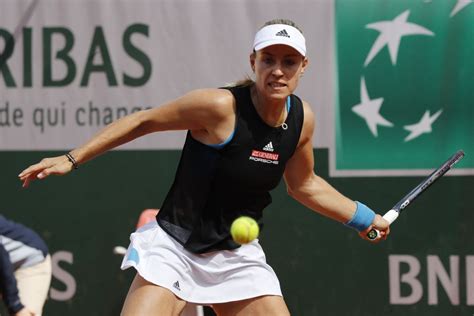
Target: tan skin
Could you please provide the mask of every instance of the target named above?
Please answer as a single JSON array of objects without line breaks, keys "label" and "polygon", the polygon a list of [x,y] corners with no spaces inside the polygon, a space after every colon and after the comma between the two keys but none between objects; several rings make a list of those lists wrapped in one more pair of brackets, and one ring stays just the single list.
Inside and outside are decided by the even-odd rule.
[{"label": "tan skin", "polygon": [[[111,124],[82,146],[70,152],[80,165],[109,150],[143,135],[154,132],[169,130],[190,130],[194,138],[205,144],[216,144],[225,141],[235,128],[235,100],[229,91],[222,89],[204,89],[191,92],[162,106],[132,114]],[[251,88],[252,100],[261,118],[270,126],[280,126],[285,120],[287,115],[285,104],[286,98],[295,91],[300,77],[308,65],[308,60],[291,47],[283,45],[273,45],[250,55],[250,64],[255,73],[256,83]],[[356,209],[355,202],[347,198],[314,173],[314,162],[312,140],[314,128],[314,116],[308,103],[303,101],[304,117],[303,128],[296,152],[286,165],[284,177],[289,195],[312,210],[343,223],[351,219]],[[149,283],[137,274],[132,284],[123,307],[122,315],[179,315],[186,303],[175,296],[171,291]],[[290,315],[282,296],[261,296],[245,300],[212,305],[218,315]],[[51,175],[63,175],[71,171],[72,165],[65,156],[44,159],[40,162],[25,169],[19,176],[25,188],[35,179],[43,179]],[[381,231],[381,237],[376,242],[386,238],[389,232],[389,225],[380,215],[376,215],[372,225],[359,235],[366,240],[366,234],[373,226]]]},{"label": "tan skin", "polygon": [[36,314],[32,312],[25,307],[19,311],[18,312],[13,315],[15,316],[35,316]]}]

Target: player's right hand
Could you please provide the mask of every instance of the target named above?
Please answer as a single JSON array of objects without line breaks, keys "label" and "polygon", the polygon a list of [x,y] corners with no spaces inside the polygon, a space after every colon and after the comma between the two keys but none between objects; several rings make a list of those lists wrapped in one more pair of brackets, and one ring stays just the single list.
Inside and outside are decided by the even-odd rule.
[{"label": "player's right hand", "polygon": [[69,173],[73,168],[72,164],[65,155],[43,159],[38,163],[30,166],[24,170],[18,175],[19,179],[23,182],[22,187],[25,188],[29,186],[30,182],[36,179],[43,179],[51,175],[63,175]]},{"label": "player's right hand", "polygon": [[[361,238],[376,243],[386,239],[390,232],[390,225],[388,221],[384,219],[381,215],[377,214],[376,215],[371,225],[365,230],[360,232],[359,235]],[[368,232],[372,230],[373,228],[378,230],[380,234],[380,235],[377,239],[372,240],[367,237]]]}]

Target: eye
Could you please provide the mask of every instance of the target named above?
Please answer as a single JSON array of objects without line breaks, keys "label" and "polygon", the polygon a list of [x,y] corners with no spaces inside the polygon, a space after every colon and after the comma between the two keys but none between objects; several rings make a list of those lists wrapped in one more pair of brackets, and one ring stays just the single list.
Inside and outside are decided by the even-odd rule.
[{"label": "eye", "polygon": [[272,65],[274,63],[274,59],[272,57],[268,56],[267,57],[263,57],[263,59],[262,59],[264,63],[268,65]]},{"label": "eye", "polygon": [[291,67],[297,64],[296,60],[292,58],[286,58],[288,59],[284,59],[283,62],[285,66]]}]

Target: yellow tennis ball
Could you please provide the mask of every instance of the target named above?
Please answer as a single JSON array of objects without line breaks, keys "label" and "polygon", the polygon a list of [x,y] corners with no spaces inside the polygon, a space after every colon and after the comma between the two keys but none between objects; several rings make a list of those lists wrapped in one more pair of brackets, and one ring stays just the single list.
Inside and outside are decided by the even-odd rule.
[{"label": "yellow tennis ball", "polygon": [[249,243],[258,237],[259,233],[259,227],[257,223],[253,218],[246,216],[241,216],[234,220],[232,224],[230,229],[232,237],[235,242],[239,244],[245,244]]}]

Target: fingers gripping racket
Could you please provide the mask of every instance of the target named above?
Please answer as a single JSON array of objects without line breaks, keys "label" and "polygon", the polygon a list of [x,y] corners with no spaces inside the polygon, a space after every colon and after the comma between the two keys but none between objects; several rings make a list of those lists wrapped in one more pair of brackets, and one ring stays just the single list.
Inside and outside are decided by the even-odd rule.
[{"label": "fingers gripping racket", "polygon": [[[382,217],[391,224],[398,218],[399,214],[419,196],[432,184],[440,178],[449,170],[460,160],[464,157],[464,152],[461,150],[459,150],[451,157],[438,168],[435,170],[425,179],[417,186],[405,196]],[[379,237],[380,233],[377,229],[372,229],[367,233],[367,237],[372,240],[373,240]]]}]

